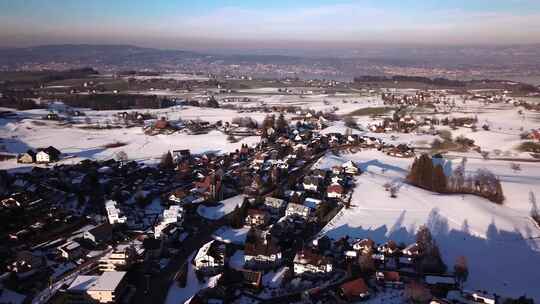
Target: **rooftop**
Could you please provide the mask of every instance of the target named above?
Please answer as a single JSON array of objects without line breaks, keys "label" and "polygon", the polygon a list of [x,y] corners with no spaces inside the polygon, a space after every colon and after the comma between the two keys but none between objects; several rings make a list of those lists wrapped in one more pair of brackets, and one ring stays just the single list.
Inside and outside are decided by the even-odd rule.
[{"label": "rooftop", "polygon": [[74,291],[114,291],[118,286],[126,274],[126,272],[110,271],[112,272],[105,272],[100,276],[95,276],[79,275],[72,283],[67,290]]}]

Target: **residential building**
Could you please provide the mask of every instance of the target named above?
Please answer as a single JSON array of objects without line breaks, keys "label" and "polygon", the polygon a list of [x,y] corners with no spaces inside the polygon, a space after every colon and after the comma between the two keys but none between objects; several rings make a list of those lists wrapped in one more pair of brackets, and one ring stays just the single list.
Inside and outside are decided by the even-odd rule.
[{"label": "residential building", "polygon": [[112,272],[104,272],[101,276],[91,275],[79,275],[70,285],[67,289],[67,303],[79,304],[112,303],[119,303],[122,296],[127,289],[126,272],[110,271]]},{"label": "residential building", "polygon": [[327,257],[322,256],[312,251],[312,250],[308,248],[304,249],[296,254],[294,260],[294,273],[298,275],[318,275],[325,274],[329,273],[333,271],[333,265],[331,260]]},{"label": "residential building", "polygon": [[39,163],[48,163],[58,161],[60,156],[61,152],[55,148],[51,146],[50,146],[46,148],[41,148],[37,150],[36,158],[36,162]]},{"label": "residential building", "polygon": [[225,264],[225,244],[214,240],[207,243],[200,248],[196,255],[194,259],[195,269],[207,275],[217,274],[217,273],[221,272]]},{"label": "residential building", "polygon": [[245,224],[249,226],[255,227],[267,225],[269,221],[269,215],[266,211],[257,209],[248,209],[246,218],[245,219]]}]

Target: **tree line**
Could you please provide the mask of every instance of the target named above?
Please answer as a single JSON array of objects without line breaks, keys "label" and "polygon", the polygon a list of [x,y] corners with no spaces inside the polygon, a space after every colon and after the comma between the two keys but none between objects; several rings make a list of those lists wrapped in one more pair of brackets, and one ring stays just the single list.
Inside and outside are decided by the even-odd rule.
[{"label": "tree line", "polygon": [[423,154],[418,158],[416,158],[407,177],[407,181],[412,184],[425,189],[439,193],[460,194],[471,194],[483,197],[497,204],[503,204],[504,198],[501,182],[492,172],[486,169],[478,169],[475,173],[467,174],[465,170],[467,159],[463,159],[460,165],[448,175],[444,172],[442,156],[438,155],[432,158],[427,154]]}]

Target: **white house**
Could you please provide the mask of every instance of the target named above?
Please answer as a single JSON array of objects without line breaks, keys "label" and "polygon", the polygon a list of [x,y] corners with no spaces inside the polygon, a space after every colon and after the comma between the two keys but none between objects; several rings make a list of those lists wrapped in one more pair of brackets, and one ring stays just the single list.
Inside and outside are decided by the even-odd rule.
[{"label": "white house", "polygon": [[265,199],[263,203],[264,208],[273,215],[277,215],[281,213],[286,207],[286,201],[281,199],[270,197],[265,197]]},{"label": "white house", "polygon": [[121,210],[116,206],[116,202],[112,200],[110,200],[105,203],[105,207],[107,214],[108,220],[110,224],[123,224],[127,222],[127,217],[122,215]]},{"label": "white house", "polygon": [[371,251],[374,249],[374,245],[375,245],[374,241],[370,239],[360,239],[362,240],[358,240],[354,241],[352,245],[354,250],[357,251],[364,253],[366,253]]},{"label": "white house", "polygon": [[314,192],[318,191],[320,181],[318,178],[310,176],[307,176],[304,178],[303,185],[304,190],[308,191],[312,191]]},{"label": "white house", "polygon": [[355,175],[358,174],[359,171],[358,168],[352,161],[345,162],[342,166],[347,174],[351,174]]},{"label": "white house", "polygon": [[125,291],[127,287],[127,282],[125,278],[126,272],[121,272],[113,271],[111,272],[106,272],[99,276],[91,275],[79,275],[76,278],[67,289],[67,303],[120,303],[120,297]]},{"label": "white house", "polygon": [[51,146],[50,146],[46,148],[41,148],[37,150],[36,158],[36,162],[39,163],[48,163],[53,162],[58,160],[61,153],[55,148]]},{"label": "white house", "polygon": [[281,248],[276,244],[270,241],[265,240],[263,241],[258,241],[254,243],[248,243],[245,245],[244,258],[245,266],[252,268],[261,268],[274,267],[278,266],[282,263],[283,259]]},{"label": "white house", "polygon": [[183,218],[183,208],[177,205],[172,205],[167,209],[163,210],[163,213],[158,223],[154,228],[154,236],[157,238],[161,237],[162,231],[170,225],[181,225]]},{"label": "white house", "polygon": [[323,256],[319,255],[315,253],[309,249],[304,249],[296,254],[293,262],[294,264],[294,273],[298,275],[318,275],[325,274],[329,273],[333,271],[333,266],[331,260]]},{"label": "white house", "polygon": [[200,248],[196,255],[194,259],[195,269],[204,273],[208,275],[219,273],[223,268],[225,264],[225,245],[214,240],[207,243]]},{"label": "white house", "polygon": [[286,211],[285,214],[287,217],[296,216],[306,219],[309,219],[312,215],[312,209],[309,207],[304,205],[292,203],[288,203]]},{"label": "white house", "polygon": [[99,270],[104,272],[109,271],[127,270],[135,261],[137,253],[135,248],[130,246],[119,246],[110,253],[99,260]]}]

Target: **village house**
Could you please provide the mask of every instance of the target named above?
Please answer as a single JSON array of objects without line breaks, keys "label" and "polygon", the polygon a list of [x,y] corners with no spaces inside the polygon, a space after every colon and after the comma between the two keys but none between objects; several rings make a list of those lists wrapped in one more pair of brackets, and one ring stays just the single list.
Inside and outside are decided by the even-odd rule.
[{"label": "village house", "polygon": [[108,220],[111,225],[118,224],[123,224],[127,222],[127,217],[123,215],[120,209],[116,207],[116,202],[112,200],[110,200],[105,203],[105,207],[107,214]]},{"label": "village house", "polygon": [[283,258],[281,248],[273,241],[267,236],[256,237],[256,239],[252,242],[246,243],[244,253],[244,261],[247,268],[255,269],[259,269],[272,268],[281,265]]},{"label": "village house", "polygon": [[255,227],[267,225],[269,221],[270,220],[269,215],[266,211],[257,209],[248,209],[246,218],[245,219],[245,224],[249,226]]},{"label": "village house", "polygon": [[179,163],[182,161],[187,160],[188,160],[191,158],[191,154],[189,149],[184,149],[180,150],[174,150],[172,151],[173,161],[178,164]]},{"label": "village house", "polygon": [[369,239],[360,239],[362,240],[357,240],[353,242],[352,246],[354,250],[359,252],[364,253],[372,252],[374,248],[375,244],[375,243],[373,240]]},{"label": "village house", "polygon": [[137,252],[134,246],[119,245],[111,253],[99,259],[99,270],[103,272],[110,271],[116,271],[127,270],[136,260],[137,256]]},{"label": "village house", "polygon": [[264,200],[263,204],[263,208],[268,211],[271,215],[276,216],[280,215],[285,209],[287,204],[285,200],[280,199],[271,197],[265,197]]},{"label": "village house", "polygon": [[322,275],[330,273],[333,271],[333,265],[330,259],[321,255],[317,254],[310,249],[306,248],[297,253],[294,258],[294,273],[297,275]]},{"label": "village house", "polygon": [[359,172],[359,170],[355,163],[351,161],[349,161],[341,165],[344,169],[345,173],[353,175],[357,175]]},{"label": "village house", "polygon": [[36,162],[39,163],[48,163],[58,161],[61,154],[61,152],[55,148],[51,146],[50,146],[46,148],[41,148],[37,149],[36,158]]},{"label": "village house", "polygon": [[397,245],[394,241],[390,240],[390,241],[380,245],[377,249],[379,253],[387,255],[392,255],[396,253],[399,249]]},{"label": "village house", "polygon": [[19,154],[17,157],[17,162],[19,163],[23,163],[27,164],[30,163],[34,163],[36,160],[36,153],[32,150],[28,150],[27,152]]},{"label": "village house", "polygon": [[168,199],[170,201],[174,203],[182,203],[182,200],[189,194],[186,190],[182,189],[176,189],[169,194]]},{"label": "village house", "polygon": [[312,176],[305,176],[303,182],[303,186],[304,190],[309,191],[317,192],[319,188],[320,182],[320,178],[319,178]]},{"label": "village house", "polygon": [[59,115],[55,113],[48,113],[45,117],[46,120],[51,120],[58,121],[59,119]]},{"label": "village house", "polygon": [[420,255],[420,248],[417,243],[412,243],[402,250],[402,254],[409,257],[416,257]]},{"label": "village house", "polygon": [[66,299],[68,304],[74,303],[72,304],[113,303],[121,303],[121,299],[127,289],[127,283],[126,272],[121,272],[114,271],[110,272],[104,272],[101,276],[91,275],[79,275],[69,286],[66,291],[67,295]]},{"label": "village house", "polygon": [[194,259],[194,265],[196,270],[201,272],[207,275],[213,275],[221,272],[226,262],[225,248],[225,244],[224,244],[214,240],[207,243],[200,248],[196,255]]},{"label": "village house", "polygon": [[327,197],[332,198],[339,199],[343,198],[343,197],[345,193],[344,187],[338,184],[333,184],[329,186],[328,186],[326,190],[327,194]]},{"label": "village house", "polygon": [[154,228],[154,236],[157,238],[161,237],[161,233],[165,230],[172,225],[180,226],[183,221],[183,208],[177,205],[172,205],[167,209],[163,210],[162,216],[159,219],[157,223]]},{"label": "village house", "polygon": [[290,217],[299,217],[303,219],[308,220],[312,217],[313,213],[313,209],[308,206],[300,204],[293,203],[289,203],[287,206],[286,213],[285,211],[285,216]]}]

